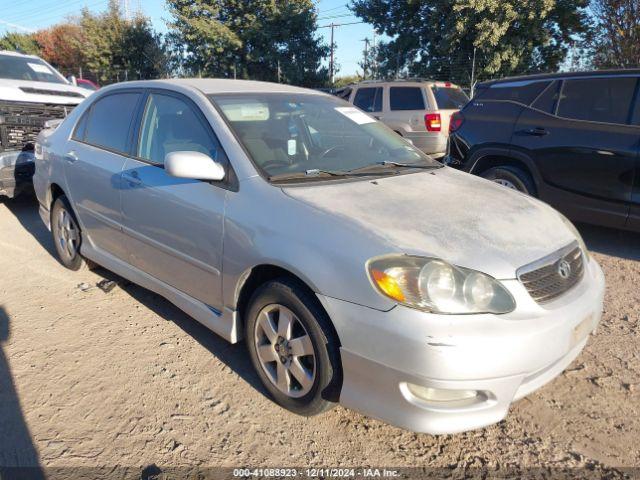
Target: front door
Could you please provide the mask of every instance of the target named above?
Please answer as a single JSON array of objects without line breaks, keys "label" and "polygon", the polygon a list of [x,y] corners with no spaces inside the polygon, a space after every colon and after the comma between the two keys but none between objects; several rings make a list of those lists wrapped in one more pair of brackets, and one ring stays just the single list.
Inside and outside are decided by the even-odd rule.
[{"label": "front door", "polygon": [[135,158],[128,159],[122,174],[122,203],[123,223],[129,249],[130,263],[159,280],[220,311],[222,307],[221,282],[223,225],[227,191],[222,184],[218,185],[203,181],[178,178],[168,175],[163,166],[165,155],[175,151],[198,151],[222,161],[223,152],[206,120],[195,104],[183,96],[155,92],[148,95],[140,127],[139,142]]},{"label": "front door", "polygon": [[553,82],[541,95],[531,108],[524,108],[513,133],[512,144],[530,152],[544,181],[539,193],[541,198],[577,221],[593,222],[612,227],[624,227],[628,216],[639,137],[638,127],[629,124],[631,106],[638,79],[632,77],[566,79],[562,82]]},{"label": "front door", "polygon": [[99,99],[83,114],[67,144],[67,151],[63,152],[65,174],[67,182],[66,190],[73,203],[85,234],[85,240],[98,249],[125,260],[128,256],[121,225],[120,188],[120,176],[125,164],[130,145],[130,131],[133,117],[142,94],[138,92],[121,92],[107,95]]}]

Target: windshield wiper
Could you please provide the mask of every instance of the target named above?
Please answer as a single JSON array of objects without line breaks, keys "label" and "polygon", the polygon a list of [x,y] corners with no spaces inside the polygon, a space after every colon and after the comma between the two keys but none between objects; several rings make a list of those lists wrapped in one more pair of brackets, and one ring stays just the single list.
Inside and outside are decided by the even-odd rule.
[{"label": "windshield wiper", "polygon": [[349,172],[341,171],[337,171],[318,169],[310,169],[303,172],[298,172],[286,173],[270,176],[269,179],[270,181],[274,181],[294,179],[315,178],[315,177],[328,176],[344,177],[349,175]]},{"label": "windshield wiper", "polygon": [[445,166],[442,164],[422,164],[424,165],[418,164],[410,164],[392,161],[382,161],[376,165],[388,166],[392,166],[404,168],[408,168],[431,169],[439,169]]}]

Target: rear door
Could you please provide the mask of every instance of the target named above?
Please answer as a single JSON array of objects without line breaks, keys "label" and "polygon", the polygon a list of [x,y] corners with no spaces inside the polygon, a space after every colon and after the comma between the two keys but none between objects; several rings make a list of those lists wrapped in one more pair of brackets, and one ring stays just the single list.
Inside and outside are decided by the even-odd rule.
[{"label": "rear door", "polygon": [[96,100],[79,121],[68,144],[68,150],[64,153],[67,190],[88,240],[96,247],[125,260],[127,255],[122,229],[122,220],[120,208],[120,175],[129,152],[131,130],[134,113],[141,98],[141,91],[120,91],[106,95]]},{"label": "rear door", "polygon": [[594,222],[611,227],[623,227],[627,220],[632,191],[634,172],[639,139],[637,126],[630,125],[631,106],[637,85],[637,78],[629,75],[615,77],[571,78],[551,83],[530,108],[525,108],[519,118],[512,139],[513,146],[524,150],[531,155],[543,180],[538,192],[541,198],[554,206],[576,221]]}]

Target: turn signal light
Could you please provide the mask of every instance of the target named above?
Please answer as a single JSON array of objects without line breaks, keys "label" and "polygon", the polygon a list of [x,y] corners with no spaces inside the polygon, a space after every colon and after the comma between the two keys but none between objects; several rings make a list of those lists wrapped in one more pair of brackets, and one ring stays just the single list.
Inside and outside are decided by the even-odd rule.
[{"label": "turn signal light", "polygon": [[371,270],[371,274],[378,287],[383,293],[392,298],[400,302],[404,302],[405,298],[401,288],[396,279],[382,271],[373,269]]},{"label": "turn signal light", "polygon": [[441,131],[441,117],[439,113],[429,113],[424,116],[425,121],[425,125],[427,129],[427,131],[432,132],[437,132]]}]

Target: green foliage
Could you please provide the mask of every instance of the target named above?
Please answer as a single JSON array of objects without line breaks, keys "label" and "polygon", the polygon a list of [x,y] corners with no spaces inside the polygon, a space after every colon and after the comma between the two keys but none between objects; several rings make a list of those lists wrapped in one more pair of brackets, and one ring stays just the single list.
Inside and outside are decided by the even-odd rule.
[{"label": "green foliage", "polygon": [[35,34],[10,32],[0,38],[0,50],[17,51],[26,54],[39,55],[40,51],[40,47],[36,39]]},{"label": "green foliage", "polygon": [[312,0],[254,0],[250,2],[242,0],[166,0],[173,17],[170,27],[172,31],[169,35],[179,65],[186,75],[247,78],[257,80],[279,81],[306,86],[319,86],[327,83],[328,75],[326,68],[321,68],[321,61],[328,56],[329,47],[321,43],[316,36],[316,15]]},{"label": "green foliage", "polygon": [[167,74],[167,56],[162,42],[162,38],[152,30],[149,19],[138,17],[130,21],[124,18],[120,10],[117,0],[111,0],[107,11],[97,15],[93,14],[87,9],[83,10],[79,20],[84,36],[83,45],[86,68],[96,76],[99,82],[104,83],[123,80],[156,78]]},{"label": "green foliage", "polygon": [[362,79],[362,77],[358,75],[350,75],[352,76],[348,76],[336,77],[334,80],[334,86],[335,88],[339,88],[360,82]]},{"label": "green foliage", "polygon": [[389,42],[381,43],[378,48],[378,66],[381,76],[391,77],[404,72],[410,75],[450,80],[463,84],[470,83],[474,49],[476,50],[476,80],[518,74],[557,70],[567,54],[568,49],[588,30],[588,17],[585,10],[590,0],[404,0],[353,0],[351,7],[358,16],[370,23],[380,32],[392,38]]},{"label": "green foliage", "polygon": [[594,37],[591,43],[593,54],[593,65],[598,68],[627,68],[640,66],[640,0],[593,0],[591,8],[595,20]]}]

